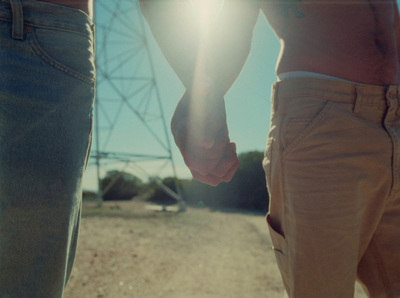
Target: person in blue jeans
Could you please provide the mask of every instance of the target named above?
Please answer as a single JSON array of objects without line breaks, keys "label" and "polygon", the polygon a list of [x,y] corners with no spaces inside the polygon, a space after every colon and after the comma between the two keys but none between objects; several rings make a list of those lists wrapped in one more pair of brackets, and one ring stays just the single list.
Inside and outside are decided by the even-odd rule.
[{"label": "person in blue jeans", "polygon": [[95,88],[94,45],[94,28],[88,1],[63,1],[77,7],[69,7],[56,0],[56,4],[42,1],[16,0],[0,0],[0,298],[50,298],[61,297],[71,272],[76,251],[81,209],[82,177],[88,158],[91,142]]}]

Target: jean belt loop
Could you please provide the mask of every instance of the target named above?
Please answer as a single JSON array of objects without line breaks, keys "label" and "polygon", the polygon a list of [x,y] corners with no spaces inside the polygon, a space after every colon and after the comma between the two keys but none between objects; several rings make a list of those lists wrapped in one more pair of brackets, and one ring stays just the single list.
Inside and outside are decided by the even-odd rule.
[{"label": "jean belt loop", "polygon": [[10,0],[12,11],[12,15],[13,19],[12,24],[12,38],[20,40],[23,40],[23,36],[24,34],[23,30],[24,26],[23,13],[23,7],[21,1],[22,0]]},{"label": "jean belt loop", "polygon": [[399,115],[400,117],[400,86],[396,86],[394,92],[395,92],[395,96],[397,100],[397,102],[398,108],[396,113],[398,117]]},{"label": "jean belt loop", "polygon": [[95,23],[92,23],[91,27],[93,39],[94,47],[94,55],[96,58],[97,50],[97,36],[96,27]]},{"label": "jean belt loop", "polygon": [[358,85],[355,86],[356,92],[356,97],[354,105],[353,112],[356,116],[359,116],[361,112],[362,104],[363,94],[363,90],[362,86]]},{"label": "jean belt loop", "polygon": [[392,85],[388,87],[386,93],[386,99],[388,103],[389,107],[393,108],[391,109],[396,109],[396,115],[399,116],[400,116],[400,87],[395,85]]},{"label": "jean belt loop", "polygon": [[396,98],[397,98],[397,87],[393,85],[391,85],[387,87],[386,94],[386,98],[389,107],[394,107],[392,106],[398,105]]}]

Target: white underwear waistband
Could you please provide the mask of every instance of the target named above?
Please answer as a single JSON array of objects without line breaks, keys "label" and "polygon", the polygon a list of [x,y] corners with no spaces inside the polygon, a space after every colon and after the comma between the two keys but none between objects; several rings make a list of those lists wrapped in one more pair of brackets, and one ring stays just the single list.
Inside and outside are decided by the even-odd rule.
[{"label": "white underwear waistband", "polygon": [[289,71],[291,72],[286,72],[279,74],[278,75],[278,81],[286,80],[296,78],[319,78],[326,79],[335,80],[354,83],[354,82],[336,77],[331,76],[313,72],[305,71]]}]

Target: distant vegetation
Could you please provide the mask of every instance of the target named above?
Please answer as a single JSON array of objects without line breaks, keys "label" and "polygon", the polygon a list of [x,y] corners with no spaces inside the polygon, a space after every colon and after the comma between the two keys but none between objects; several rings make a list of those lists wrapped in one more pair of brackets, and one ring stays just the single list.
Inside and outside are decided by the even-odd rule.
[{"label": "distant vegetation", "polygon": [[[177,193],[178,184],[184,199],[188,205],[200,207],[223,208],[234,208],[250,210],[267,211],[268,207],[268,193],[266,188],[265,175],[262,166],[263,153],[256,151],[239,154],[239,158],[241,165],[233,180],[229,183],[224,183],[216,187],[212,187],[199,182],[195,180],[185,180],[169,177],[162,179],[162,183]],[[151,178],[147,183],[143,183],[140,179],[129,173],[117,171],[109,171],[101,182],[101,188],[104,193],[103,200],[128,200],[133,198],[140,193],[146,193],[149,201],[164,205],[176,204],[176,201],[165,193],[156,182],[156,178]]]},{"label": "distant vegetation", "polygon": [[215,188],[201,183],[195,180],[191,181],[188,187],[184,192],[186,200],[189,204],[195,204],[199,206],[205,206],[217,208],[223,207],[226,208],[235,208],[253,210],[267,211],[268,207],[268,192],[266,186],[265,174],[262,165],[263,153],[256,151],[239,154],[240,167],[232,181],[229,183],[224,183]]},{"label": "distant vegetation", "polygon": [[101,181],[100,186],[101,190],[104,194],[103,196],[103,200],[129,200],[136,196],[139,192],[144,186],[142,180],[135,176],[129,173],[114,170],[106,173],[106,175]]}]

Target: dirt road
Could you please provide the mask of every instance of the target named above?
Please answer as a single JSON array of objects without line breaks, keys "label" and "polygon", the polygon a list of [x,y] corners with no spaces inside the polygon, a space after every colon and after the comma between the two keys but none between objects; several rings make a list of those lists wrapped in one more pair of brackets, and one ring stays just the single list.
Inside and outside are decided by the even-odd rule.
[{"label": "dirt road", "polygon": [[[213,212],[206,209],[190,209],[186,212],[178,214],[157,212],[146,210],[143,202],[107,203],[102,210],[95,209],[86,211],[82,221],[80,243],[75,268],[64,298],[78,298],[169,297],[173,298],[208,297],[254,297],[283,298],[283,291],[263,215],[259,215],[227,212]],[[365,297],[359,293],[358,298]]]}]

